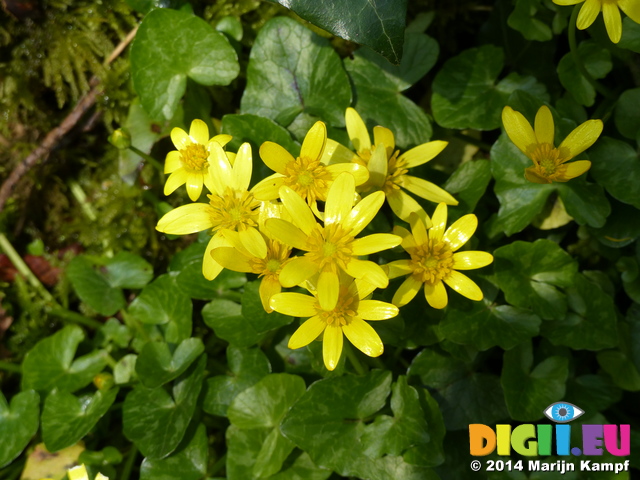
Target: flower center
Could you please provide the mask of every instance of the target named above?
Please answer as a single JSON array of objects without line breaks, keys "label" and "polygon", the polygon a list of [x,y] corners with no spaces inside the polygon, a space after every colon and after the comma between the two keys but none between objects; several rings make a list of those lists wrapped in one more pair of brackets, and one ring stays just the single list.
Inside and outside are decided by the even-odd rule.
[{"label": "flower center", "polygon": [[205,171],[208,167],[208,152],[203,144],[192,143],[180,151],[182,164],[185,169],[191,172],[200,172]]},{"label": "flower center", "polygon": [[357,296],[350,295],[347,287],[341,286],[339,298],[336,306],[333,310],[329,311],[322,310],[318,302],[316,308],[321,319],[325,321],[329,325],[334,324],[340,326],[348,325],[351,321],[351,319],[357,315],[357,311],[358,305]]},{"label": "flower center", "polygon": [[567,155],[563,155],[563,152],[559,149],[554,148],[552,144],[546,143],[537,144],[530,154],[530,157],[533,161],[536,167],[536,172],[543,177],[551,177],[555,175],[559,166],[567,160],[568,160]]},{"label": "flower center", "polygon": [[227,187],[222,196],[214,195],[208,195],[210,202],[210,216],[212,225],[212,233],[222,229],[228,229],[236,231],[246,230],[247,228],[257,226],[259,201],[255,199],[252,193],[247,191],[237,191]]},{"label": "flower center", "polygon": [[268,240],[267,245],[267,253],[266,257],[262,259],[255,257],[251,258],[249,262],[253,272],[259,275],[259,277],[268,276],[278,276],[284,264],[290,256],[291,248],[275,240]]},{"label": "flower center", "polygon": [[374,149],[365,149],[367,150],[362,150],[357,152],[357,157],[352,161],[365,167],[367,167],[372,155],[372,150]]},{"label": "flower center", "polygon": [[453,253],[448,244],[442,241],[437,241],[429,240],[427,244],[418,245],[411,254],[411,266],[413,270],[413,274],[418,281],[432,285],[447,277],[453,269]]},{"label": "flower center", "polygon": [[314,204],[317,200],[325,201],[329,183],[331,179],[331,174],[319,160],[306,157],[299,157],[285,166],[285,178],[284,185],[288,186],[298,193],[310,205]]},{"label": "flower center", "polygon": [[399,152],[397,149],[388,161],[388,173],[383,186],[382,190],[387,194],[399,189],[401,184],[401,177],[409,171],[405,166],[405,159],[399,160],[398,158]]},{"label": "flower center", "polygon": [[320,270],[326,270],[337,271],[337,267],[346,270],[346,266],[352,256],[352,248],[351,243],[355,238],[337,224],[332,224],[324,227],[317,225],[308,237],[309,250],[306,254],[312,261],[320,266]]}]

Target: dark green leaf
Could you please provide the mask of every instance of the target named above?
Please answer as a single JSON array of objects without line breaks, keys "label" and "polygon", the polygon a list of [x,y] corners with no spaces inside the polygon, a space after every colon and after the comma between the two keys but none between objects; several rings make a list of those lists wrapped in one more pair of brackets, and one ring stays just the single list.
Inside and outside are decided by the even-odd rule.
[{"label": "dark green leaf", "polygon": [[125,436],[136,444],[142,454],[149,458],[158,459],[165,457],[175,450],[181,441],[192,418],[203,382],[206,363],[206,355],[202,355],[198,361],[194,364],[174,382],[171,395],[162,387],[149,389],[141,385],[136,387],[127,395],[123,407],[123,423]]},{"label": "dark green leaf", "polygon": [[204,350],[204,346],[201,339],[197,338],[189,338],[184,340],[172,351],[167,343],[150,342],[145,345],[139,355],[136,364],[136,373],[146,387],[151,388],[156,388],[172,380],[182,374]]},{"label": "dark green leaf", "polygon": [[553,402],[562,400],[565,392],[565,385],[568,375],[568,358],[557,356],[547,357],[534,367],[532,347],[530,341],[522,345],[505,352],[503,359],[503,367],[501,381],[507,406],[512,419],[522,421],[533,421],[542,418],[544,410]]},{"label": "dark green leaf", "polygon": [[632,206],[612,200],[612,212],[608,217],[604,226],[598,229],[590,228],[589,230],[592,235],[597,238],[599,242],[608,247],[620,249],[636,241],[640,234],[640,210]]},{"label": "dark green leaf", "polygon": [[583,375],[575,378],[567,384],[567,391],[565,397],[566,401],[576,404],[579,404],[581,408],[587,412],[596,412],[603,411],[619,401],[622,395],[622,391],[614,385],[610,379],[602,375]]},{"label": "dark green leaf", "polygon": [[271,480],[325,480],[333,473],[326,469],[322,469],[315,465],[307,453],[305,452],[296,457],[290,467],[268,478]]},{"label": "dark green leaf", "polygon": [[218,337],[237,347],[247,347],[255,344],[262,338],[262,334],[258,333],[251,323],[242,314],[242,307],[238,304],[229,300],[215,300],[205,305],[202,311],[202,316],[206,325],[213,330]]},{"label": "dark green leaf", "polygon": [[491,166],[489,161],[483,160],[467,161],[462,164],[456,169],[443,186],[444,189],[450,193],[460,202],[459,205],[447,208],[450,220],[453,221],[464,214],[472,213],[481,197],[483,196],[491,179]]},{"label": "dark green leaf", "polygon": [[142,14],[146,14],[150,11],[155,8],[178,8],[184,4],[187,0],[126,0],[126,3],[133,9]]},{"label": "dark green leaf", "polygon": [[151,265],[139,256],[126,251],[122,251],[106,261],[105,265],[106,269],[105,276],[110,285],[115,288],[138,289],[143,288],[153,277],[153,270]]},{"label": "dark green leaf", "polygon": [[107,412],[115,400],[119,389],[115,388],[106,392],[98,391],[91,395],[85,395],[77,397],[72,394],[55,390],[46,397],[42,414],[42,433],[44,442],[49,452],[55,452],[75,444],[85,436]]},{"label": "dark green leaf", "polygon": [[239,74],[239,66],[236,54],[224,35],[217,32],[204,20],[189,13],[166,9],[155,9],[145,16],[131,48],[131,70],[134,88],[140,97],[142,104],[153,119],[171,119],[181,98],[185,92],[187,77],[203,85],[227,85]]},{"label": "dark green leaf", "polygon": [[604,193],[603,188],[598,185],[585,183],[584,178],[577,178],[565,183],[557,183],[554,185],[560,196],[565,206],[567,213],[573,217],[577,223],[582,225],[586,224],[596,228],[602,227],[611,211],[611,207]]},{"label": "dark green leaf", "polygon": [[640,390],[640,373],[626,354],[620,351],[608,350],[610,351],[599,352],[597,356],[598,363],[604,371],[610,375],[617,386],[625,390],[635,392]]},{"label": "dark green leaf", "polygon": [[640,25],[635,22],[629,17],[625,17],[623,20],[622,35],[620,42],[618,43],[618,47],[628,49],[636,53],[640,53]]},{"label": "dark green leaf", "polygon": [[[300,149],[300,145],[292,139],[290,133],[284,128],[276,123],[271,119],[249,114],[240,115],[230,114],[222,117],[222,133],[228,134],[233,136],[233,140],[228,144],[228,148],[233,151],[237,150],[243,142],[247,142],[251,143],[255,153],[265,141],[275,142],[284,148],[295,157],[299,156]],[[269,175],[273,173],[269,170]]]},{"label": "dark green leaf", "polygon": [[265,312],[260,299],[259,288],[261,280],[256,280],[245,285],[241,303],[244,320],[252,326],[254,330],[260,334],[289,324],[294,320],[294,318],[274,311],[270,313]]},{"label": "dark green leaf", "polygon": [[640,133],[640,88],[635,88],[624,91],[617,102],[614,117],[615,123],[618,130],[625,137],[635,141]]},{"label": "dark green leaf", "polygon": [[121,289],[112,287],[104,274],[95,270],[90,260],[84,256],[76,256],[68,265],[66,269],[66,274],[80,299],[100,314],[107,316],[112,315],[125,306],[125,299]]},{"label": "dark green leaf", "polygon": [[61,392],[73,392],[91,383],[94,376],[101,372],[107,363],[105,352],[101,350],[96,350],[73,361],[78,346],[84,338],[84,334],[80,327],[74,325],[70,325],[37,343],[26,355],[22,365],[22,390],[32,389],[42,392],[49,392],[55,388]]},{"label": "dark green leaf", "polygon": [[553,35],[551,29],[546,22],[539,19],[535,16],[537,12],[541,7],[541,0],[516,0],[514,11],[509,16],[507,20],[508,25],[512,28],[519,31],[527,40],[540,41],[546,41],[551,40]]},{"label": "dark green leaf", "polygon": [[640,210],[640,159],[635,149],[625,142],[611,138],[603,137],[589,150],[590,157],[592,161],[591,173],[598,183],[604,187],[613,197],[624,203],[630,204]]},{"label": "dark green leaf", "polygon": [[28,444],[37,431],[39,424],[39,407],[40,399],[38,394],[32,390],[27,390],[16,394],[12,399],[9,405],[1,391],[0,393],[0,437],[2,440],[0,443],[0,468],[1,468],[13,461],[23,450]]},{"label": "dark green leaf", "polygon": [[[575,63],[571,53],[567,53],[559,62],[557,70],[559,79],[562,84],[570,93],[576,101],[582,105],[591,106],[595,103],[596,92],[594,88],[579,71]],[[611,55],[609,50],[601,46],[594,41],[586,41],[579,44],[577,52],[581,61],[588,72],[593,78],[597,79],[604,78],[612,69]]]}]

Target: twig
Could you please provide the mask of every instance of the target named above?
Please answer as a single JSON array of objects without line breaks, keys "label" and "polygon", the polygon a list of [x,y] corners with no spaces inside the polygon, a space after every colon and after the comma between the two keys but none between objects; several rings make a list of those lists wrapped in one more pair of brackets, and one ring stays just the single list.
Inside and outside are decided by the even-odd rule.
[{"label": "twig", "polygon": [[[100,90],[99,85],[100,81],[97,77],[93,77],[89,84],[91,88],[79,101],[71,112],[64,119],[58,126],[49,132],[39,146],[34,149],[25,159],[16,166],[0,188],[0,213],[3,210],[6,203],[20,179],[33,167],[41,160],[45,162],[53,149],[58,145],[61,140],[78,122],[84,115],[95,103]],[[112,63],[115,59],[126,47],[134,37],[137,30],[136,26],[127,36],[114,50],[106,60],[105,65]]]}]

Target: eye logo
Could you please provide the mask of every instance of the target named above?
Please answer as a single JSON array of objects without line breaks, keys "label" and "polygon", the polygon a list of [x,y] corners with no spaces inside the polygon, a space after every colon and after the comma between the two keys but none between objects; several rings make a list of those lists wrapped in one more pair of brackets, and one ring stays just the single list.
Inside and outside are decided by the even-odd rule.
[{"label": "eye logo", "polygon": [[579,417],[584,414],[584,411],[575,405],[567,402],[557,402],[552,404],[543,412],[546,417],[557,423],[567,423]]}]

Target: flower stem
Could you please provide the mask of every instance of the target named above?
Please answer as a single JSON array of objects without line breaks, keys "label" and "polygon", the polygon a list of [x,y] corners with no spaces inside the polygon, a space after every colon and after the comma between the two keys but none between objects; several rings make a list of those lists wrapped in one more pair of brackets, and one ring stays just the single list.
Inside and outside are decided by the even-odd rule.
[{"label": "flower stem", "polygon": [[129,480],[133,467],[136,458],[138,453],[138,450],[136,446],[132,444],[131,448],[127,456],[126,462],[125,462],[122,473],[120,477],[121,480]]},{"label": "flower stem", "polygon": [[83,212],[88,219],[93,222],[97,220],[97,216],[92,206],[87,200],[86,194],[80,185],[77,181],[70,181],[69,186],[72,194],[81,206]]},{"label": "flower stem", "polygon": [[164,169],[163,165],[154,158],[132,145],[127,147],[133,152],[155,167],[159,172],[164,173]]},{"label": "flower stem", "polygon": [[368,371],[362,364],[357,357],[355,353],[349,344],[345,344],[345,348],[347,357],[354,368],[359,375],[367,375]]},{"label": "flower stem", "polygon": [[578,48],[576,39],[577,21],[578,13],[582,5],[580,4],[576,4],[573,10],[569,21],[568,34],[569,44],[572,57],[575,65],[579,72],[592,86],[599,93],[608,98],[614,98],[615,96],[613,92],[596,80],[587,70],[584,64],[581,60],[578,52]]},{"label": "flower stem", "polygon": [[76,312],[71,311],[58,306],[48,309],[48,313],[66,322],[82,325],[89,328],[93,329],[97,329],[102,327],[102,323],[98,321],[84,316]]},{"label": "flower stem", "polygon": [[21,366],[10,362],[0,360],[0,370],[2,370],[15,373],[21,373]]}]

